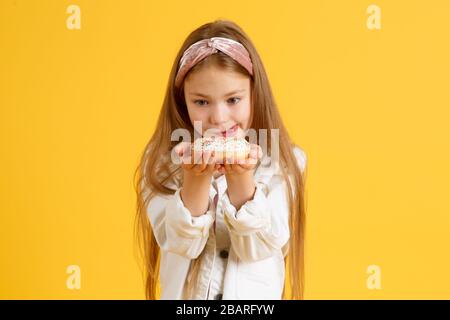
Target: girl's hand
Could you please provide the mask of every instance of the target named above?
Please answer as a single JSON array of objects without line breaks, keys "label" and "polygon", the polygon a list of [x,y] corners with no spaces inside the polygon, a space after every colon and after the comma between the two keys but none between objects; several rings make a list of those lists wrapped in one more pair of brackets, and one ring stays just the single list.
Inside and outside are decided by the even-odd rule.
[{"label": "girl's hand", "polygon": [[191,143],[183,142],[174,147],[174,151],[178,156],[181,161],[181,166],[183,170],[183,185],[180,192],[181,200],[192,216],[198,217],[206,213],[209,205],[209,196],[211,177],[215,169],[216,165],[213,154],[209,153],[195,153],[191,152]]},{"label": "girl's hand", "polygon": [[182,142],[173,148],[175,152],[182,160],[181,166],[183,169],[185,174],[188,174],[196,176],[211,176],[214,171],[218,169],[220,165],[216,163],[215,155],[214,152],[192,152],[191,149],[192,144],[187,142]]},{"label": "girl's hand", "polygon": [[249,154],[246,159],[240,160],[241,159],[236,160],[231,157],[226,158],[223,164],[219,168],[219,172],[226,174],[228,176],[234,176],[243,174],[254,170],[258,162],[262,157],[262,149],[259,145],[255,144],[250,144],[250,150]]}]

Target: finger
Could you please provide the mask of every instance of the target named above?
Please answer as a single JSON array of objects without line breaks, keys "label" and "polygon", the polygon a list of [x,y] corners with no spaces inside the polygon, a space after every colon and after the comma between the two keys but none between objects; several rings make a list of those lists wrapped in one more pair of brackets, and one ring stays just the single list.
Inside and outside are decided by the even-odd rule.
[{"label": "finger", "polygon": [[258,149],[256,147],[252,147],[254,148],[251,148],[249,155],[249,157],[256,159],[257,159],[258,155]]},{"label": "finger", "polygon": [[211,173],[215,171],[215,169],[216,165],[214,164],[208,164],[205,169],[205,172]]},{"label": "finger", "polygon": [[189,145],[189,143],[183,142],[178,144],[172,149],[171,154],[171,159],[174,164],[178,165],[182,165],[183,163],[183,159],[184,149],[186,145]]},{"label": "finger", "polygon": [[256,158],[254,157],[257,157],[257,151],[252,152],[254,153],[249,153],[246,159],[245,158],[245,163],[241,166],[244,166],[242,167],[248,170],[251,169],[255,168],[259,160]]},{"label": "finger", "polygon": [[183,163],[191,163],[191,145],[189,144],[185,144],[183,145],[178,145],[176,148],[180,157],[183,159]]},{"label": "finger", "polygon": [[214,150],[209,152],[207,158],[206,156],[206,161],[207,165],[215,164],[215,152]]},{"label": "finger", "polygon": [[238,156],[237,152],[233,152],[230,158],[230,162],[228,163],[233,164],[237,164],[238,162]]},{"label": "finger", "polygon": [[194,150],[193,149],[192,155],[193,163],[196,165],[198,165],[202,163],[202,158],[203,156],[202,151]]},{"label": "finger", "polygon": [[204,171],[210,173],[214,171],[215,167],[214,155],[214,151],[213,151],[209,153],[209,156],[206,156],[205,159],[205,163],[206,165]]},{"label": "finger", "polygon": [[184,170],[191,170],[194,166],[194,165],[191,160],[190,158],[183,158],[183,162],[182,167]]},{"label": "finger", "polygon": [[232,171],[231,166],[232,165],[227,162],[223,165],[225,173],[230,173]]},{"label": "finger", "polygon": [[182,160],[182,167],[185,169],[190,170],[195,165],[192,160],[192,155],[190,154],[185,154],[181,156]]},{"label": "finger", "polygon": [[249,164],[256,164],[258,160],[258,154],[259,152],[257,147],[253,147],[250,151],[250,152],[246,160],[246,163]]},{"label": "finger", "polygon": [[253,164],[248,162],[250,161],[252,161],[248,159],[247,158],[246,163],[242,164],[239,165],[243,168],[241,169],[248,170],[252,169],[256,166]]},{"label": "finger", "polygon": [[182,142],[178,144],[174,147],[175,152],[180,156],[183,155],[186,151],[187,147],[191,145],[191,143],[187,142]]},{"label": "finger", "polygon": [[175,152],[180,155],[182,155],[184,152],[185,147],[186,149],[186,145],[183,143],[181,143],[176,146],[175,147]]},{"label": "finger", "polygon": [[258,156],[262,156],[263,152],[262,147],[257,144],[251,144],[250,147],[250,151],[258,152],[257,153]]},{"label": "finger", "polygon": [[216,154],[216,163],[218,163],[222,165],[223,163],[224,165],[225,159],[225,152],[218,152],[220,153]]},{"label": "finger", "polygon": [[263,155],[263,151],[261,146],[258,145],[257,147],[258,151],[258,157],[259,161],[261,159]]},{"label": "finger", "polygon": [[236,163],[239,164],[245,164],[246,160],[246,158],[238,157]]},{"label": "finger", "polygon": [[234,155],[233,151],[226,151],[225,155],[224,164],[231,164],[233,163],[233,159]]},{"label": "finger", "polygon": [[173,148],[170,154],[172,163],[176,164],[177,165],[181,165],[182,163],[182,158],[180,154]]},{"label": "finger", "polygon": [[232,164],[237,164],[239,159],[238,157],[238,153],[236,151],[234,152],[233,153]]},{"label": "finger", "polygon": [[207,166],[208,162],[209,159],[211,155],[211,151],[205,151],[207,152],[202,152],[202,161],[200,165],[199,163],[199,168],[197,169],[201,172],[203,172]]},{"label": "finger", "polygon": [[173,149],[177,155],[181,156],[182,154],[181,150],[183,149],[181,145],[181,143],[179,144],[177,144]]},{"label": "finger", "polygon": [[204,168],[203,163],[203,154],[202,156],[201,154],[200,159],[196,156],[196,162],[194,166],[193,171],[199,174],[203,171]]},{"label": "finger", "polygon": [[209,159],[208,164],[206,168],[206,171],[210,172],[214,172],[216,170],[217,164],[215,162],[215,154],[216,153],[212,152],[211,157]]}]

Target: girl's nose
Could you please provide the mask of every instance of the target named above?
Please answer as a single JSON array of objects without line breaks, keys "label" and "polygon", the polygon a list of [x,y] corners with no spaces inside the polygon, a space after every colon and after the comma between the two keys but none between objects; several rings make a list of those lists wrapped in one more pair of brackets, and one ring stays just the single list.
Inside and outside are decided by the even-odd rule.
[{"label": "girl's nose", "polygon": [[227,107],[222,104],[217,104],[212,108],[212,112],[210,116],[212,125],[221,125],[222,123],[226,123],[228,120],[228,111]]}]

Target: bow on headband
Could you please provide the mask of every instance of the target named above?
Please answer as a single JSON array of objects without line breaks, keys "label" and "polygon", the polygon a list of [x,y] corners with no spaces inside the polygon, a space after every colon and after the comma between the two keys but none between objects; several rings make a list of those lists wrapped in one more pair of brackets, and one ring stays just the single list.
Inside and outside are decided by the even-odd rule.
[{"label": "bow on headband", "polygon": [[175,80],[175,86],[179,88],[184,78],[191,68],[204,59],[209,56],[220,51],[226,54],[232,58],[245,68],[250,73],[248,74],[253,75],[253,66],[248,52],[242,44],[232,39],[221,37],[211,37],[213,38],[201,40],[193,44],[183,53]]}]

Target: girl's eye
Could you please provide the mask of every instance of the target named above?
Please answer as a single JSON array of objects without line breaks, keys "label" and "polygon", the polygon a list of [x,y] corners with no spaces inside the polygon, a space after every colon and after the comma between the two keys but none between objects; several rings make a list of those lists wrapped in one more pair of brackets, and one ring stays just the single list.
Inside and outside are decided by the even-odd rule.
[{"label": "girl's eye", "polygon": [[[233,102],[231,103],[233,104],[237,104],[240,100],[240,98],[236,97],[232,97],[234,98],[230,98],[229,101],[235,101]],[[237,100],[232,100],[235,99]]]},{"label": "girl's eye", "polygon": [[198,105],[202,106],[205,104],[198,104],[198,102],[207,102],[204,100],[195,100],[194,103]]},{"label": "girl's eye", "polygon": [[[232,104],[238,104],[241,99],[242,98],[234,97],[229,99],[228,98],[228,102]],[[198,106],[203,106],[207,104],[206,100],[196,100],[195,99],[194,104],[200,105]]]}]

